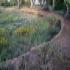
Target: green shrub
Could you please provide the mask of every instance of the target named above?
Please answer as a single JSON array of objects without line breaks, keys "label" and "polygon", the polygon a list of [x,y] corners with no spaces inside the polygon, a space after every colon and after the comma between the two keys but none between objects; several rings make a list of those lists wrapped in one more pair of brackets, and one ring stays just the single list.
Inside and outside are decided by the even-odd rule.
[{"label": "green shrub", "polygon": [[8,41],[5,37],[0,37],[0,45],[8,45],[9,42]]}]

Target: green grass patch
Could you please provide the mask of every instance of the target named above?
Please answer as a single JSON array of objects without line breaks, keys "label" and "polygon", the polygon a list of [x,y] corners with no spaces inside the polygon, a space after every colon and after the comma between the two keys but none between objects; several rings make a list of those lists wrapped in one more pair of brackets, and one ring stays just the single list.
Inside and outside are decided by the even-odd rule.
[{"label": "green grass patch", "polygon": [[51,16],[45,17],[46,16],[42,17],[39,17],[35,15],[26,14],[10,13],[1,13],[0,16],[0,46],[2,50],[1,49],[0,56],[0,61],[5,61],[5,60],[13,58],[18,56],[24,53],[25,53],[30,50],[31,46],[35,46],[40,44],[44,42],[46,42],[52,39],[60,30],[60,23],[57,23],[57,19],[58,20],[55,16]]}]

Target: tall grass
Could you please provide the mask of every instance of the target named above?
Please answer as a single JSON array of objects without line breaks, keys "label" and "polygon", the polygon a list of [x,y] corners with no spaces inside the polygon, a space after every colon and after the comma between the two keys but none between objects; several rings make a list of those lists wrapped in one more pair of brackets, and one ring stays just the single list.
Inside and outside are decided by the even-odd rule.
[{"label": "tall grass", "polygon": [[56,17],[52,16],[44,17],[39,17],[34,15],[26,14],[10,13],[1,13],[0,16],[0,48],[2,49],[0,53],[0,61],[4,61],[4,60],[19,56],[20,55],[30,50],[31,47],[37,45],[41,44],[41,43],[49,41],[50,39],[60,31],[60,27],[56,25],[56,21],[57,21]]}]

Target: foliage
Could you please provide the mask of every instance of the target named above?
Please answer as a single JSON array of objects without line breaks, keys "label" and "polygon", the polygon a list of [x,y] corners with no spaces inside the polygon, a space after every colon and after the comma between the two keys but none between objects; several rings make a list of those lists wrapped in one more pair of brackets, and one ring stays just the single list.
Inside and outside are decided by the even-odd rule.
[{"label": "foliage", "polygon": [[34,28],[30,28],[26,27],[23,26],[23,27],[16,28],[16,29],[15,33],[20,34],[24,34],[32,32],[36,31],[35,30]]},{"label": "foliage", "polygon": [[8,7],[9,6],[15,6],[17,2],[16,0],[10,0],[10,2],[7,1],[9,0],[0,0],[0,6]]},{"label": "foliage", "polygon": [[13,13],[1,13],[0,16],[0,46],[1,50],[0,55],[0,61],[6,60],[17,56],[26,52],[29,50],[30,50],[31,46],[39,45],[40,44],[44,42],[46,42],[51,39],[54,35],[58,33],[60,30],[59,26],[56,25],[56,22],[57,20],[54,16],[42,17],[37,16],[28,14],[25,14],[21,15],[23,14]]},{"label": "foliage", "polygon": [[8,30],[4,28],[0,28],[0,45],[8,45],[9,44],[8,39],[7,37],[6,39],[6,35],[8,35],[7,30],[8,32]]},{"label": "foliage", "polygon": [[8,45],[8,40],[6,38],[2,37],[0,37],[0,45]]},{"label": "foliage", "polygon": [[64,8],[64,0],[57,0],[55,4],[56,5],[55,8],[57,10],[63,10]]},{"label": "foliage", "polygon": [[69,4],[70,4],[70,0],[66,0]]}]

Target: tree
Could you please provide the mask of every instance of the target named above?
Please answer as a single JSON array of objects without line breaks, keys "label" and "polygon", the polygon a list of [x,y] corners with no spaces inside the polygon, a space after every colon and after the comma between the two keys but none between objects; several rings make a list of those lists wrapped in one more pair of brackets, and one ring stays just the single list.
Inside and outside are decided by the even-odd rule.
[{"label": "tree", "polygon": [[55,6],[55,0],[53,0],[53,6],[52,4],[54,10]]},{"label": "tree", "polygon": [[35,2],[35,0],[31,0],[31,6],[32,8]]},{"label": "tree", "polygon": [[17,0],[17,5],[19,9],[20,7],[20,0]]},{"label": "tree", "polygon": [[66,17],[69,13],[69,11],[70,7],[69,9],[70,1],[70,0],[64,0],[64,2],[66,6]]},{"label": "tree", "polygon": [[31,7],[33,7],[33,5],[40,5],[41,7],[45,7],[43,6],[47,5],[47,0],[31,0]]}]

